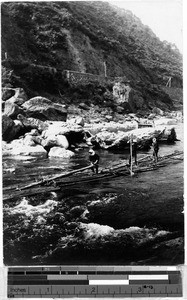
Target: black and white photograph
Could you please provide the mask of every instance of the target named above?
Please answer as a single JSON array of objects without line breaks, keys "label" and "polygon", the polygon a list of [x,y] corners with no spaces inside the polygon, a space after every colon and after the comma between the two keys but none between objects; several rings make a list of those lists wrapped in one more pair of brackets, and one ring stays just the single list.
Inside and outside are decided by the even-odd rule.
[{"label": "black and white photograph", "polygon": [[136,266],[175,266],[184,264],[184,157],[183,68],[183,0],[133,0],[119,1],[6,1],[1,3],[1,50],[2,130],[3,238],[3,262],[5,266],[99,265]]}]

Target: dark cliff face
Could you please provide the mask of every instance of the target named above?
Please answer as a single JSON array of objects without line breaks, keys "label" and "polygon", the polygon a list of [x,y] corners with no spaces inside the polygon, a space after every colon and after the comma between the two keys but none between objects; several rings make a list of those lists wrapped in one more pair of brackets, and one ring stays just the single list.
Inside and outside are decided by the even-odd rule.
[{"label": "dark cliff face", "polygon": [[[104,62],[106,62],[107,75],[112,77],[117,76],[125,76],[132,81],[156,84],[165,84],[167,80],[163,76],[172,76],[175,86],[182,87],[182,57],[178,50],[172,45],[168,43],[164,43],[159,40],[149,27],[143,25],[140,20],[130,12],[110,5],[106,2],[89,2],[83,1],[77,2],[66,2],[14,2],[2,4],[2,60],[7,68],[7,62],[4,61],[6,53],[10,64],[8,65],[24,82],[35,76],[33,69],[25,72],[20,71],[24,64],[32,64],[41,66],[48,66],[63,70],[68,69],[77,71],[103,75],[104,73]],[[50,75],[46,75],[44,81],[48,82],[48,87],[51,80]],[[41,88],[45,89],[45,84]]]}]

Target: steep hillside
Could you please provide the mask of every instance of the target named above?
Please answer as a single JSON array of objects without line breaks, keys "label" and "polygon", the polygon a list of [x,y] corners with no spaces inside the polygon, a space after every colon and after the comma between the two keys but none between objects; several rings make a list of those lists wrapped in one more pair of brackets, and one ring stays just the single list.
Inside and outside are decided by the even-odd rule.
[{"label": "steep hillside", "polygon": [[183,108],[183,90],[182,88],[178,88],[168,87],[163,86],[161,87],[164,92],[169,95],[169,96],[172,100],[174,106],[176,110],[182,110]]},{"label": "steep hillside", "polygon": [[[172,76],[172,81],[175,87],[182,87],[182,57],[178,50],[171,44],[161,42],[152,31],[130,12],[113,6],[105,2],[66,2],[8,2],[2,4],[2,60],[4,67],[14,70],[14,75],[12,80],[13,84],[20,84],[25,88],[33,90],[46,91],[53,94],[60,89],[61,91],[65,89],[64,83],[58,74],[52,76],[50,70],[43,70],[41,66],[46,66],[55,68],[60,71],[68,69],[77,71],[103,75],[104,73],[104,62],[106,62],[107,70],[107,76],[113,77],[118,76],[123,76],[132,81],[134,86],[141,84],[139,90],[141,89],[142,84],[165,84],[165,76]],[[40,68],[32,67],[34,66],[40,66]],[[161,98],[166,97],[161,94]],[[157,92],[161,93],[159,89]]]}]

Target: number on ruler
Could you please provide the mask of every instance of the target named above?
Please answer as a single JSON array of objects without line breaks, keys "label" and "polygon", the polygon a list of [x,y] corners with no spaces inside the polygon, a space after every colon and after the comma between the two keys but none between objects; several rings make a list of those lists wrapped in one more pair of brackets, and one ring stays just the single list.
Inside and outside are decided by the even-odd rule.
[{"label": "number on ruler", "polygon": [[91,289],[91,294],[96,293],[96,289],[97,288],[93,287]]},{"label": "number on ruler", "polygon": [[143,287],[138,287],[138,293],[139,293],[143,292]]}]

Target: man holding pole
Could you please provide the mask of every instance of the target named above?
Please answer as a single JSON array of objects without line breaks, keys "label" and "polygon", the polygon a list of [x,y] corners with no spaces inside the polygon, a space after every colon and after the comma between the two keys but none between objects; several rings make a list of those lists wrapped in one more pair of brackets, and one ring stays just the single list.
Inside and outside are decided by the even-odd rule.
[{"label": "man holding pole", "polygon": [[98,174],[99,162],[99,158],[100,160],[98,153],[97,155],[93,149],[90,149],[89,152],[89,157],[90,161],[92,164],[92,169],[91,167],[92,172]]}]

